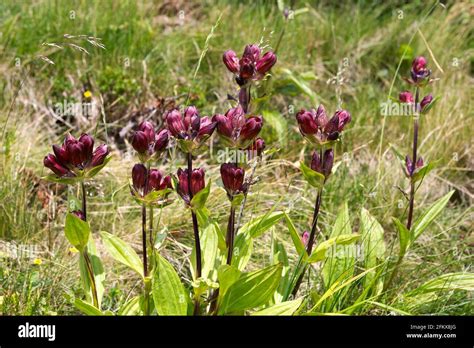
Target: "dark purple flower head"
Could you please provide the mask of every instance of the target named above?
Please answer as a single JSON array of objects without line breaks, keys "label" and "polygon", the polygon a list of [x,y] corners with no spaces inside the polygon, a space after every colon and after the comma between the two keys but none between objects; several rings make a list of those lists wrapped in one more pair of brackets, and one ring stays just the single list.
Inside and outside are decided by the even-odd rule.
[{"label": "dark purple flower head", "polygon": [[405,103],[413,103],[414,101],[413,95],[408,91],[404,91],[399,94],[399,98],[400,102]]},{"label": "dark purple flower head", "polygon": [[427,63],[426,59],[422,56],[418,56],[413,60],[412,64],[411,73],[411,77],[414,83],[417,84],[423,82],[431,75],[431,71],[427,67]]},{"label": "dark purple flower head", "polygon": [[168,130],[166,129],[162,129],[156,134],[155,139],[154,151],[157,153],[160,153],[165,151],[168,146],[169,142],[169,138],[170,134]]},{"label": "dark purple flower head", "polygon": [[146,162],[155,154],[160,155],[166,148],[168,144],[169,138],[169,134],[168,130],[164,129],[160,130],[157,134],[152,123],[148,121],[143,121],[138,127],[137,131],[133,135],[131,141],[132,146],[138,153],[139,157],[142,162]]},{"label": "dark purple flower head", "polygon": [[72,135],[68,134],[66,136],[62,146],[54,145],[52,147],[54,155],[53,154],[49,154],[45,157],[43,162],[46,167],[50,169],[59,177],[82,177],[84,173],[93,168],[103,164],[109,152],[106,145],[101,145],[94,150],[94,140],[89,134],[82,134],[79,139],[75,139]]},{"label": "dark purple flower head", "polygon": [[[191,199],[189,188],[188,169],[183,169],[179,168],[177,173],[178,179],[178,185],[177,190],[178,194],[182,197],[184,201],[188,204],[190,203]],[[205,187],[205,171],[201,168],[197,168],[192,171],[190,180],[191,188],[191,195],[194,196]]]},{"label": "dark purple flower head", "polygon": [[228,146],[236,148],[247,148],[259,133],[263,125],[263,118],[260,116],[251,116],[246,118],[241,106],[240,105],[236,107],[228,110],[225,115],[218,114],[213,117],[213,122],[217,123],[217,131],[220,136]]},{"label": "dark purple flower head", "polygon": [[277,58],[275,54],[271,51],[266,52],[262,57],[261,50],[259,46],[255,44],[245,45],[244,51],[240,59],[239,59],[234,51],[228,49],[223,56],[223,61],[229,71],[236,75],[236,80],[240,87],[253,80],[261,80],[267,72],[275,65]]},{"label": "dark purple flower head", "polygon": [[332,170],[334,159],[334,154],[333,149],[327,149],[321,158],[318,152],[319,151],[314,151],[312,157],[311,166],[310,164],[311,169],[319,173],[324,175],[326,179],[330,176]]},{"label": "dark purple flower head", "polygon": [[433,100],[433,96],[430,94],[426,96],[422,99],[422,100],[420,104],[421,111],[425,111],[428,106],[430,105]]},{"label": "dark purple flower head", "polygon": [[132,169],[132,181],[134,189],[142,196],[146,195],[147,169],[144,165],[140,163],[141,164],[135,164],[133,168]]},{"label": "dark purple flower head", "polygon": [[196,107],[191,106],[185,109],[183,116],[178,110],[171,110],[165,117],[168,129],[172,136],[179,140],[185,141],[185,143],[178,143],[180,146],[183,145],[182,150],[185,152],[191,152],[199,148],[213,133],[217,125],[213,120],[206,116],[201,118]]},{"label": "dark purple flower head", "polygon": [[132,170],[132,178],[133,190],[141,197],[145,197],[149,193],[153,191],[160,191],[172,188],[170,176],[164,176],[162,172],[157,169],[152,169],[148,170],[144,165],[140,163],[141,164],[135,164]]},{"label": "dark purple flower head", "polygon": [[221,165],[220,170],[222,181],[227,194],[231,197],[239,193],[244,192],[245,188],[244,183],[244,179],[245,173],[244,169],[239,167],[232,163],[225,163]]},{"label": "dark purple flower head", "polygon": [[329,141],[333,141],[338,139],[340,134],[344,129],[347,124],[351,122],[351,116],[349,112],[345,110],[338,110],[331,119],[328,120],[324,106],[320,105],[317,110],[312,109],[308,110],[302,109],[297,113],[296,117],[301,134],[313,144],[322,144]]}]

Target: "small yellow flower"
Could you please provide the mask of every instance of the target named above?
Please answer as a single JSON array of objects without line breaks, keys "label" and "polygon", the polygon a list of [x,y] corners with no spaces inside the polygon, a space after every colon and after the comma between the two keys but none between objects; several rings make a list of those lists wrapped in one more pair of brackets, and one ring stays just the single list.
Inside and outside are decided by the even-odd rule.
[{"label": "small yellow flower", "polygon": [[83,94],[85,98],[90,98],[92,97],[92,93],[88,90],[86,90]]},{"label": "small yellow flower", "polygon": [[74,253],[78,253],[79,251],[74,247],[70,247],[69,250],[69,252]]},{"label": "small yellow flower", "polygon": [[36,258],[35,260],[34,258],[33,264],[37,265],[41,265],[42,264],[42,260],[40,258]]}]

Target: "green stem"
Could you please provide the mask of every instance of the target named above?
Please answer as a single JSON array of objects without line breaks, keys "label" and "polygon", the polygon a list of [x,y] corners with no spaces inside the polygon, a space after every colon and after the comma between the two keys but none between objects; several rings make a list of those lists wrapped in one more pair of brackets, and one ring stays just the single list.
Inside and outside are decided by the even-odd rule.
[{"label": "green stem", "polygon": [[[97,289],[93,267],[89,254],[86,247],[83,252],[83,255],[86,266],[87,272],[90,280],[90,284],[92,292],[92,297],[94,306],[99,309],[99,303],[98,298]],[[83,181],[81,182],[82,200],[82,212],[84,217],[84,221],[87,221],[87,205],[86,201],[87,199],[85,185]]]}]

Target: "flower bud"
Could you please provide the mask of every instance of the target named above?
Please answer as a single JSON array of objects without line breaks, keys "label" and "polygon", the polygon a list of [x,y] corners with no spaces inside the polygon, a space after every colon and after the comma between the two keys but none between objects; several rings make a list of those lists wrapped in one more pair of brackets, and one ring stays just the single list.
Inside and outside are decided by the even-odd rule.
[{"label": "flower bud", "polygon": [[190,106],[185,109],[183,123],[184,121],[184,126],[187,132],[191,132],[194,136],[199,130],[200,126],[200,116],[199,116],[197,108],[194,106]]},{"label": "flower bud", "polygon": [[105,159],[109,153],[109,151],[107,145],[103,144],[96,148],[96,149],[93,153],[90,165],[91,167],[95,167],[103,164]]},{"label": "flower bud", "polygon": [[297,113],[296,117],[299,127],[301,133],[305,136],[305,135],[309,135],[316,134],[318,130],[318,128],[317,124],[315,120],[315,116],[309,111],[302,109]]},{"label": "flower bud", "polygon": [[245,173],[244,169],[240,168],[232,163],[225,163],[220,166],[220,171],[223,184],[229,196],[232,196],[237,193],[244,191],[244,179]]},{"label": "flower bud", "polygon": [[430,76],[431,72],[426,66],[427,62],[425,58],[422,56],[418,56],[420,57],[416,57],[412,63],[411,74],[412,80],[416,83],[421,82],[426,78]]},{"label": "flower bud", "polygon": [[134,189],[140,193],[140,194],[145,195],[147,192],[145,185],[146,187],[147,175],[147,168],[142,164],[135,164],[133,168],[132,169],[132,181]]},{"label": "flower bud", "polygon": [[265,53],[262,58],[259,59],[256,65],[256,69],[259,73],[263,75],[271,69],[275,63],[276,63],[277,59],[276,55],[271,51]]},{"label": "flower bud", "polygon": [[133,136],[131,142],[132,146],[138,153],[143,154],[147,153],[148,149],[149,149],[148,138],[144,131],[136,131]]},{"label": "flower bud", "polygon": [[322,164],[321,159],[319,155],[318,151],[314,151],[312,157],[311,166],[310,166],[312,170],[318,172],[318,173],[322,173]]},{"label": "flower bud", "polygon": [[334,115],[328,122],[324,130],[328,135],[330,135],[336,132],[340,133],[344,129],[345,125],[351,121],[351,117],[350,113],[345,110],[338,110]]},{"label": "flower bud", "polygon": [[194,197],[194,195],[195,195],[205,187],[205,173],[203,169],[202,168],[198,168],[193,170],[191,176],[191,191]]},{"label": "flower bud", "polygon": [[85,160],[90,160],[92,157],[94,142],[93,138],[87,134],[82,134],[79,139],[78,141],[83,144],[83,148]]},{"label": "flower bud", "polygon": [[328,178],[331,173],[333,165],[334,158],[334,154],[333,149],[329,149],[324,152],[323,158],[322,171],[325,177]]},{"label": "flower bud", "polygon": [[250,156],[252,159],[255,155],[257,156],[261,156],[265,148],[265,143],[263,139],[261,138],[256,138],[252,144],[246,149],[249,151],[250,151]]},{"label": "flower bud", "polygon": [[319,128],[324,128],[326,125],[328,121],[328,120],[325,108],[324,107],[321,103],[315,113],[312,109],[312,114],[315,114],[314,120]]},{"label": "flower bud", "polygon": [[240,68],[239,64],[239,60],[235,52],[231,50],[229,50],[224,53],[223,57],[223,61],[229,71],[235,74],[239,72]]},{"label": "flower bud", "polygon": [[163,128],[156,134],[155,139],[155,144],[154,148],[155,152],[159,153],[165,151],[169,143],[169,132],[168,130]]},{"label": "flower bud", "polygon": [[56,157],[58,162],[66,168],[69,162],[69,156],[67,151],[65,147],[64,146],[60,147],[58,145],[54,145],[52,146],[54,154]]},{"label": "flower bud", "polygon": [[[179,195],[182,197],[185,202],[189,204],[190,200],[189,184],[188,179],[188,170],[179,168],[177,173],[178,177],[178,186],[177,190]],[[193,170],[191,176],[191,191],[192,197],[205,187],[205,174],[203,169],[199,168]]]},{"label": "flower bud", "polygon": [[147,142],[150,143],[154,141],[155,139],[155,133],[153,125],[148,121],[144,121],[138,126],[138,130],[144,132],[147,138]]},{"label": "flower bud", "polygon": [[206,116],[201,118],[200,123],[200,128],[198,132],[197,137],[199,141],[203,141],[210,137],[216,128],[217,124],[217,123],[212,121],[209,117]]},{"label": "flower bud", "polygon": [[417,73],[418,73],[426,69],[426,65],[427,63],[426,59],[422,56],[419,56],[415,58],[412,63],[412,69]]},{"label": "flower bud", "polygon": [[249,141],[254,139],[259,133],[263,125],[263,120],[261,116],[251,116],[251,117],[247,119],[245,124],[242,128],[240,135],[241,139],[245,141]]},{"label": "flower bud", "polygon": [[421,157],[417,160],[416,165],[416,169],[422,168],[424,164],[423,158]]},{"label": "flower bud", "polygon": [[148,189],[147,191],[149,192],[153,190],[158,191],[163,190],[169,188],[171,188],[171,177],[169,176],[163,177],[163,174],[157,169],[151,169],[149,173]]},{"label": "flower bud", "polygon": [[254,44],[250,44],[245,46],[243,56],[244,57],[251,59],[254,63],[255,62],[259,59],[261,52],[261,51],[258,45]]},{"label": "flower bud", "polygon": [[424,111],[427,106],[432,102],[433,98],[434,97],[430,94],[426,96],[422,99],[422,100],[420,104],[421,110]]},{"label": "flower bud", "polygon": [[78,140],[74,140],[74,141],[69,142],[67,146],[67,151],[69,155],[70,161],[74,166],[79,167],[81,166],[86,159],[86,154],[84,150],[84,146],[83,143],[79,142]]},{"label": "flower bud", "polygon": [[404,91],[399,94],[399,98],[400,102],[405,103],[413,103],[414,101],[413,95],[408,91]]},{"label": "flower bud", "polygon": [[213,116],[213,120],[217,125],[217,132],[222,136],[226,137],[231,138],[233,133],[233,129],[231,121],[229,118],[221,114],[217,114]]},{"label": "flower bud", "polygon": [[44,166],[48,168],[54,172],[58,177],[62,177],[73,176],[75,175],[68,170],[70,169],[68,169],[58,162],[57,158],[52,154],[48,154],[44,159],[43,162]]},{"label": "flower bud", "polygon": [[166,117],[167,128],[173,136],[179,139],[185,138],[184,137],[186,133],[186,128],[183,122],[180,112],[177,110],[173,110],[167,114]]},{"label": "flower bud", "polygon": [[309,232],[308,231],[304,231],[301,238],[302,242],[305,246],[307,246],[310,236]]}]

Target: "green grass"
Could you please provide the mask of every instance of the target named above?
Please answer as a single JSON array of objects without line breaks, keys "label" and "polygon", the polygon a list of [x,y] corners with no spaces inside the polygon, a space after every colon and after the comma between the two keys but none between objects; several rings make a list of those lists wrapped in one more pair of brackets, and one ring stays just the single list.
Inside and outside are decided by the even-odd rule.
[{"label": "green grass", "polygon": [[[204,115],[227,110],[226,94],[236,92],[232,78],[221,62],[222,52],[230,48],[240,52],[246,43],[261,42],[274,47],[285,24],[281,11],[271,2],[249,2],[241,5],[228,1],[217,1],[203,5],[185,2],[83,1],[64,2],[46,1],[5,1],[0,4],[0,70],[5,77],[0,83],[1,165],[2,183],[0,187],[0,239],[40,245],[44,252],[41,265],[33,265],[31,260],[3,260],[0,264],[0,314],[64,314],[77,313],[64,294],[81,294],[76,264],[77,254],[71,253],[62,231],[67,205],[76,192],[42,182],[39,178],[45,174],[41,161],[51,144],[59,142],[65,132],[92,131],[112,145],[114,159],[91,186],[90,212],[93,231],[103,230],[120,236],[140,250],[140,210],[131,199],[127,185],[134,159],[127,143],[119,137],[120,130],[139,119],[152,106],[183,104],[190,91],[190,102],[196,104]],[[434,2],[393,3],[389,5],[360,2],[334,5],[329,2],[299,3],[295,9],[303,10],[288,22],[278,53],[278,62],[272,78],[276,91],[260,110],[276,112],[275,120],[266,123],[264,133],[268,146],[279,150],[256,172],[260,179],[249,198],[245,220],[270,210],[276,203],[279,210],[289,209],[300,232],[309,228],[315,192],[305,184],[296,166],[304,150],[308,159],[310,148],[301,140],[293,115],[301,108],[314,107],[309,96],[301,90],[302,82],[312,90],[318,103],[322,100],[331,114],[337,107],[336,87],[328,82],[343,67],[343,80],[339,94],[345,108],[353,114],[353,120],[336,152],[336,160],[345,160],[329,181],[323,203],[319,227],[327,237],[340,205],[348,200],[354,233],[359,229],[359,213],[362,207],[368,209],[384,227],[387,250],[398,249],[396,231],[389,217],[396,216],[405,222],[406,204],[397,186],[406,189],[408,184],[389,144],[396,144],[403,154],[411,147],[411,123],[408,118],[380,116],[380,104],[407,87],[400,77],[407,74],[412,56],[422,54],[428,57],[435,76],[441,79],[428,89],[441,99],[431,112],[422,118],[420,152],[426,161],[441,160],[417,194],[415,215],[420,214],[429,204],[454,187],[456,192],[446,210],[408,254],[394,283],[398,293],[406,292],[435,277],[449,272],[472,271],[472,130],[472,110],[469,83],[472,78],[472,25],[469,21],[469,2],[456,2],[445,8]],[[190,220],[180,216],[187,213],[177,198],[175,203],[165,208],[159,227],[168,230],[169,238],[164,254],[185,276],[189,271],[185,255],[190,253],[192,242]],[[414,314],[473,314],[472,294],[465,291],[439,293],[434,301],[426,301],[410,307],[397,296],[385,297],[384,303]],[[108,282],[105,304],[112,310],[141,289],[139,280],[105,255]],[[65,100],[80,101],[86,89],[104,109],[87,119],[69,119],[70,127],[53,119],[45,107]],[[268,263],[272,237],[267,233],[256,241],[249,270]],[[227,210],[224,193],[216,188],[208,204],[213,216],[225,227]],[[274,230],[294,262],[295,254],[285,225],[281,222]],[[197,163],[206,164],[207,176],[216,182],[219,175],[216,160],[202,156]],[[106,49],[102,50],[80,39],[64,39],[64,34],[100,37]],[[210,31],[221,15],[220,19],[194,81],[193,75]],[[352,304],[360,293],[356,283],[343,300],[345,306]],[[391,311],[371,304],[359,313],[386,314]],[[174,155],[165,167],[173,171],[185,161]],[[88,55],[64,44],[74,43],[87,49]],[[37,55],[47,56],[55,65],[44,63]],[[41,45],[46,42],[60,44],[64,49]],[[402,61],[403,48],[409,44],[407,55]],[[289,80],[289,73],[296,77],[300,85]],[[417,29],[417,24],[428,43],[428,48]],[[159,122],[161,115],[159,111],[153,118]],[[435,67],[434,58],[445,72]],[[20,81],[23,86],[15,99]]]}]

